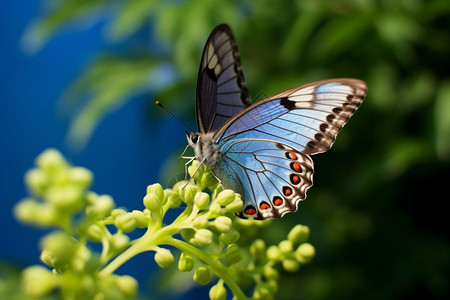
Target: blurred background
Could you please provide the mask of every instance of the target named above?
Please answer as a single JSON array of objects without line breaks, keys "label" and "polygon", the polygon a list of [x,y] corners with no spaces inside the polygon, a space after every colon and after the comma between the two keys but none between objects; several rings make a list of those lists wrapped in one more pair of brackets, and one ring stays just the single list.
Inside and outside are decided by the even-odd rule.
[{"label": "blurred background", "polygon": [[[369,91],[363,105],[340,134],[332,150],[315,158],[315,185],[297,212],[272,223],[266,233],[275,242],[298,222],[311,228],[311,242],[317,249],[316,258],[296,274],[284,273],[280,281],[279,299],[408,299],[412,297],[428,299],[448,299],[450,295],[450,249],[447,201],[450,158],[450,2],[446,0],[420,0],[264,1],[60,0],[5,0],[0,15],[0,189],[3,195],[0,204],[0,276],[27,265],[39,263],[39,239],[44,231],[17,223],[12,214],[13,204],[27,195],[22,175],[33,166],[35,157],[47,147],[57,148],[75,165],[87,167],[96,175],[92,191],[112,195],[117,205],[130,209],[142,209],[142,200],[147,185],[158,181],[166,188],[184,176],[183,164],[176,161],[186,143],[184,127],[153,104],[156,99],[191,126],[195,127],[195,86],[202,49],[211,30],[220,23],[228,23],[236,36],[247,84],[254,101],[287,88],[315,80],[337,77],[355,77],[367,81]],[[199,288],[185,294],[182,286],[174,284],[168,290],[158,289],[158,270],[150,254],[135,258],[118,271],[138,278],[142,296],[149,299],[207,298],[208,288]]]}]

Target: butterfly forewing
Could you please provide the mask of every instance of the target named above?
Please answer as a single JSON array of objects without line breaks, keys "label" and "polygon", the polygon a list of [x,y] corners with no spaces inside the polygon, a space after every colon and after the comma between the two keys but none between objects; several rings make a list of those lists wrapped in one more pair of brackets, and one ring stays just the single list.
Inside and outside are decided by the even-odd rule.
[{"label": "butterfly forewing", "polygon": [[224,123],[251,104],[251,103],[245,83],[241,67],[239,55],[235,41],[230,29],[227,25],[218,25],[211,34],[205,46],[201,61],[198,78],[197,85],[196,108],[197,106],[197,123],[201,133],[213,132],[220,128]]},{"label": "butterfly forewing", "polygon": [[242,134],[249,138],[258,138],[269,139],[290,145],[305,154],[321,153],[329,149],[335,140],[337,134],[360,105],[365,95],[367,88],[363,81],[355,79],[331,79],[311,83],[290,89],[260,101],[237,115],[221,128],[215,135],[216,141],[224,141],[236,138]]}]

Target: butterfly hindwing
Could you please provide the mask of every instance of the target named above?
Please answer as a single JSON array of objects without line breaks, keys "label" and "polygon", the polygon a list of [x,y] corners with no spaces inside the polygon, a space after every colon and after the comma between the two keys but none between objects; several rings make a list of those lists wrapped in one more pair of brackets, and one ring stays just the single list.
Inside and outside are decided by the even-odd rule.
[{"label": "butterfly hindwing", "polygon": [[242,139],[233,142],[222,155],[213,171],[218,177],[223,179],[222,184],[226,187],[231,188],[243,196],[244,208],[239,217],[261,219],[282,217],[285,213],[297,210],[298,202],[306,198],[306,191],[312,186],[313,164],[310,157],[285,144],[275,143],[271,141],[254,139]]},{"label": "butterfly hindwing", "polygon": [[235,40],[229,27],[223,24],[216,27],[210,36],[205,46],[201,61],[197,84],[197,94],[196,98],[197,114],[197,122],[200,132],[214,132],[232,117],[250,105],[251,103],[245,83],[243,75],[238,51]]}]

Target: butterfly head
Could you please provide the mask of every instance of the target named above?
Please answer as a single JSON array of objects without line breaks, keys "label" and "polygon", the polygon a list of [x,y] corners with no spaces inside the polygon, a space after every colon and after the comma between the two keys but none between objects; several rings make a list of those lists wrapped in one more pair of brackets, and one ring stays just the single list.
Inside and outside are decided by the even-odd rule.
[{"label": "butterfly head", "polygon": [[195,149],[195,147],[200,141],[200,136],[199,134],[195,132],[191,132],[191,133],[186,132],[186,134],[187,140],[190,146]]},{"label": "butterfly head", "polygon": [[196,159],[207,164],[209,167],[213,167],[217,160],[217,156],[219,151],[216,144],[212,140],[213,133],[205,133],[207,134],[196,132],[192,132],[190,133],[186,132],[186,135],[189,146],[194,149]]},{"label": "butterfly head", "polygon": [[191,133],[186,132],[186,137],[189,145],[193,150],[194,148],[195,155],[198,160],[201,160],[203,156],[202,151],[201,135],[197,132],[189,132]]}]

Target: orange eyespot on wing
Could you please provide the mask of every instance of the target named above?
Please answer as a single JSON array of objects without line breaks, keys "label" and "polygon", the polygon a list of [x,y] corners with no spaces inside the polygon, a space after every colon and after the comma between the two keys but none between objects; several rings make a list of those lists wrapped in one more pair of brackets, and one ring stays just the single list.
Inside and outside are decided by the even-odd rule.
[{"label": "orange eyespot on wing", "polygon": [[247,215],[255,215],[256,213],[256,209],[252,206],[247,206],[244,211],[244,214]]},{"label": "orange eyespot on wing", "polygon": [[291,165],[290,164],[292,170],[300,173],[302,171],[301,168],[300,164],[296,162],[292,162]]},{"label": "orange eyespot on wing", "polygon": [[277,196],[275,196],[273,200],[273,203],[275,206],[279,206],[283,204],[283,199],[281,197]]},{"label": "orange eyespot on wing", "polygon": [[260,209],[263,210],[265,210],[270,208],[270,205],[268,203],[264,202],[263,201],[260,205]]}]

